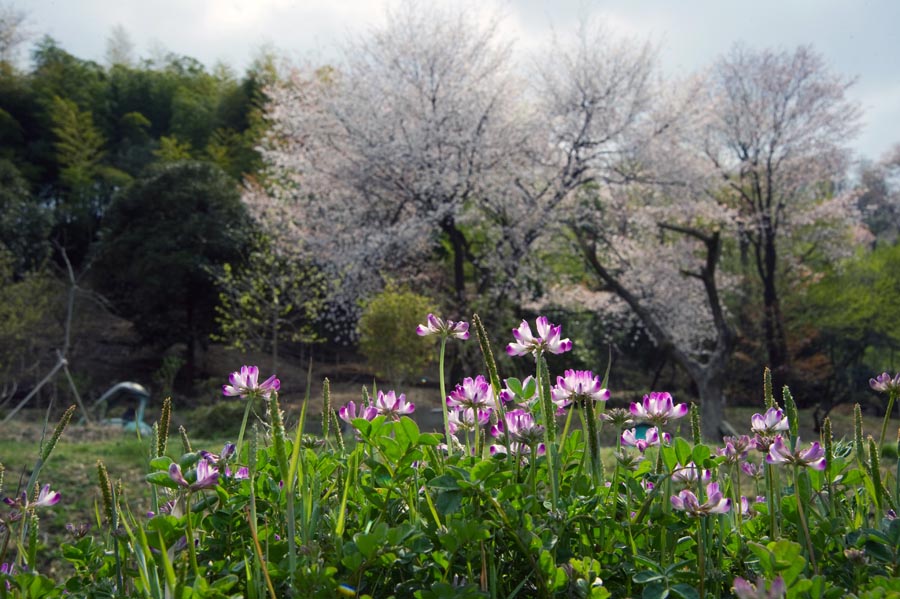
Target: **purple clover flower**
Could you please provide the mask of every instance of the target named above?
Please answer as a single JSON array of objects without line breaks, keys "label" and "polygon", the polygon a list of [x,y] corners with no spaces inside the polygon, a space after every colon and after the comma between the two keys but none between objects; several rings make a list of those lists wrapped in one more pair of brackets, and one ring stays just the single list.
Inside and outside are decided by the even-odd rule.
[{"label": "purple clover flower", "polygon": [[630,410],[632,414],[636,419],[653,423],[657,426],[661,426],[667,423],[669,419],[675,419],[683,417],[688,414],[689,409],[686,403],[675,404],[671,394],[667,392],[651,392],[650,394],[644,395],[641,403],[633,402],[630,406]]},{"label": "purple clover flower", "polygon": [[826,469],[826,460],[824,456],[825,452],[818,442],[813,442],[809,448],[793,453],[787,446],[782,435],[776,435],[767,455],[765,459],[767,463],[776,465],[783,464],[792,464],[798,466],[805,466],[820,471]]},{"label": "purple clover flower", "polygon": [[785,583],[781,576],[776,576],[768,587],[764,578],[759,577],[755,585],[740,577],[735,577],[733,584],[733,589],[735,596],[739,599],[783,599],[787,591]]},{"label": "purple clover flower", "polygon": [[451,434],[454,435],[460,430],[468,432],[476,430],[490,421],[491,410],[485,409],[476,409],[469,407],[459,407],[450,411],[448,415],[448,424]]},{"label": "purple clover flower", "polygon": [[412,414],[415,410],[415,406],[406,400],[405,394],[396,395],[395,391],[391,390],[386,393],[379,391],[375,402],[374,407],[378,415],[382,415],[391,420],[399,420],[401,416]]},{"label": "purple clover flower", "polygon": [[870,387],[877,392],[891,393],[892,392],[900,391],[900,372],[892,378],[888,372],[885,372],[869,380]]},{"label": "purple clover flower", "polygon": [[770,408],[763,414],[755,413],[751,418],[751,431],[756,434],[764,437],[772,434],[789,430],[789,425],[787,417],[784,414],[783,410],[776,408]]},{"label": "purple clover flower", "polygon": [[750,449],[756,449],[756,441],[747,435],[742,435],[738,437],[731,437],[729,436],[723,437],[724,447],[717,450],[717,455],[725,458],[726,463],[732,464],[742,460],[746,459]]},{"label": "purple clover flower", "polygon": [[463,321],[455,322],[451,320],[445,321],[433,314],[429,313],[426,320],[426,324],[417,326],[416,331],[418,336],[438,335],[443,338],[453,337],[461,340],[465,340],[469,338],[469,324]]},{"label": "purple clover flower", "polygon": [[457,385],[454,390],[450,393],[446,399],[447,406],[451,408],[469,408],[479,410],[492,410],[496,408],[496,403],[491,385],[481,374],[474,378],[468,377],[464,378],[462,383]]},{"label": "purple clover flower", "polygon": [[599,376],[595,376],[592,371],[579,371],[571,369],[564,371],[564,376],[558,376],[556,385],[551,390],[552,399],[560,409],[571,403],[582,403],[586,401],[607,401],[610,397],[610,392],[603,387]]},{"label": "purple clover flower", "polygon": [[650,446],[655,446],[660,445],[661,439],[667,443],[671,442],[671,436],[667,433],[663,433],[661,438],[658,427],[650,427],[645,431],[643,439],[637,438],[637,429],[633,428],[623,431],[621,437],[621,441],[624,446],[635,447],[642,453]]},{"label": "purple clover flower", "polygon": [[362,418],[368,421],[372,420],[378,415],[378,411],[374,406],[367,404],[360,404],[359,409],[357,409],[357,405],[351,400],[344,406],[338,409],[338,414],[340,418],[349,424],[352,424],[352,421],[357,418]]},{"label": "purple clover flower", "polygon": [[[523,454],[530,453],[532,447],[537,447],[537,455],[543,455],[546,449],[544,444],[539,442],[543,439],[544,427],[535,423],[533,415],[522,409],[510,410],[504,414],[504,420],[492,426],[490,430],[492,437],[503,439],[507,437],[510,442],[510,450],[516,454]],[[492,445],[490,450],[492,454],[506,452],[506,447],[497,445]]]},{"label": "purple clover flower", "polygon": [[701,482],[710,482],[712,477],[711,471],[707,469],[700,470],[693,461],[685,465],[677,464],[673,471],[671,478],[673,482],[678,482],[686,484],[697,482],[699,476]]},{"label": "purple clover flower", "polygon": [[240,371],[233,372],[229,377],[230,385],[223,385],[223,394],[228,397],[240,396],[242,399],[252,395],[257,395],[268,398],[272,393],[280,390],[280,382],[275,375],[271,376],[262,383],[258,383],[259,371],[257,366],[241,366]]},{"label": "purple clover flower", "polygon": [[513,329],[512,333],[515,339],[514,343],[508,344],[506,351],[511,356],[522,356],[530,353],[536,357],[543,352],[549,352],[555,354],[560,354],[572,350],[572,342],[567,338],[561,340],[561,325],[551,325],[545,316],[540,316],[535,320],[538,335],[534,336],[528,322],[523,320],[517,329]]},{"label": "purple clover flower", "polygon": [[188,489],[192,491],[215,487],[218,482],[219,470],[208,460],[202,457],[197,463],[195,471],[195,483],[189,483],[184,476],[178,463],[171,464],[169,468],[169,477],[180,486]]},{"label": "purple clover flower", "polygon": [[731,500],[723,496],[719,489],[718,483],[709,483],[706,488],[707,501],[701,504],[695,494],[688,490],[684,490],[670,498],[672,506],[675,510],[684,511],[692,516],[702,516],[712,514],[723,514],[729,512],[731,505]]}]

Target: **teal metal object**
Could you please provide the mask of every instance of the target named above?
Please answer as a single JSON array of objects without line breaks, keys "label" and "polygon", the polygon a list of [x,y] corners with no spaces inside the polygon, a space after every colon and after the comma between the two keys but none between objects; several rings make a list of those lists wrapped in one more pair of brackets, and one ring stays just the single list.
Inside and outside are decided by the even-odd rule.
[{"label": "teal metal object", "polygon": [[[134,434],[140,434],[141,437],[148,436],[152,433],[152,428],[143,420],[150,395],[146,388],[135,382],[123,382],[115,385],[105,392],[94,404],[95,410],[101,423],[114,426],[121,426],[124,432]],[[124,408],[120,416],[112,417],[107,415],[113,410],[118,410]]]},{"label": "teal metal object", "polygon": [[652,428],[650,424],[646,423],[640,423],[635,426],[635,436],[634,434],[636,440],[646,440],[646,436],[648,429]]}]

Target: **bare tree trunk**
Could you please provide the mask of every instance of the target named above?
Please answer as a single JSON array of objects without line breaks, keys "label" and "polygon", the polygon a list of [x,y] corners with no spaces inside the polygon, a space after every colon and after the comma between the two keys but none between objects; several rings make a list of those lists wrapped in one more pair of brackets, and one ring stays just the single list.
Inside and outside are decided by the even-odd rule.
[{"label": "bare tree trunk", "polygon": [[777,263],[777,253],[773,234],[764,233],[764,263],[761,268],[763,283],[764,315],[764,329],[766,346],[770,368],[774,372],[782,372],[788,363],[789,359],[779,299],[776,285]]},{"label": "bare tree trunk", "polygon": [[724,369],[714,368],[707,371],[694,379],[697,386],[700,400],[701,432],[704,438],[712,440],[719,440],[722,436],[722,427],[724,420]]}]

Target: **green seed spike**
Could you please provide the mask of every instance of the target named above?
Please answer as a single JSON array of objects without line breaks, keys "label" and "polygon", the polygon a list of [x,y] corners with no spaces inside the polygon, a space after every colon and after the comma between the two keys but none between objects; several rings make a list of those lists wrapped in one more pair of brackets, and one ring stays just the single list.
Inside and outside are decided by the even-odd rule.
[{"label": "green seed spike", "polygon": [[47,461],[52,451],[56,446],[62,434],[69,423],[76,409],[76,405],[71,405],[65,412],[56,426],[52,435],[47,443],[42,449],[41,458],[42,461]]},{"label": "green seed spike", "polygon": [[159,422],[159,429],[157,443],[157,458],[166,454],[169,429],[171,419],[172,401],[170,396],[164,399],[161,410]]},{"label": "green seed spike", "polygon": [[873,486],[875,491],[875,499],[876,507],[880,512],[883,498],[883,491],[880,464],[880,453],[879,448],[872,436],[868,436],[869,460],[869,473],[872,479]]},{"label": "green seed spike", "polygon": [[865,461],[865,451],[863,443],[862,424],[862,414],[860,404],[856,403],[854,409],[854,448],[858,465],[862,467]]},{"label": "green seed spike", "polygon": [[822,445],[825,451],[826,467],[831,466],[834,458],[834,443],[832,425],[830,417],[826,417],[823,422],[821,436]]},{"label": "green seed spike", "polygon": [[184,454],[192,452],[192,449],[187,432],[183,425],[178,428],[181,439]]},{"label": "green seed spike", "polygon": [[338,421],[338,417],[336,412],[332,408],[331,413],[331,417],[335,425],[335,432],[339,449],[341,454],[343,455],[345,451],[345,447],[343,438]]},{"label": "green seed spike", "polygon": [[287,487],[289,470],[288,465],[288,456],[286,446],[286,434],[278,400],[277,393],[272,393],[269,399],[269,410],[272,428],[272,435],[276,458],[282,479]]},{"label": "green seed spike", "polygon": [[691,403],[690,408],[690,420],[693,444],[696,446],[702,444],[702,439],[700,421],[700,411],[698,405],[695,403]]},{"label": "green seed spike", "polygon": [[772,377],[770,369],[767,366],[764,370],[764,399],[766,410],[777,406],[774,397],[773,392]]},{"label": "green seed spike", "polygon": [[112,489],[111,484],[107,470],[102,460],[97,460],[97,465],[98,483],[101,493],[105,515],[106,515],[108,525],[113,522],[113,507]]},{"label": "green seed spike", "polygon": [[327,440],[329,435],[332,412],[331,404],[330,383],[329,379],[326,377],[323,382],[323,400],[324,404],[323,409],[323,438]]},{"label": "green seed spike", "polygon": [[477,314],[473,314],[472,321],[484,360],[489,377],[495,396],[499,395],[500,389],[500,381],[496,364],[491,348],[489,339],[482,322],[480,318]]},{"label": "green seed spike", "polygon": [[796,448],[799,432],[799,413],[796,404],[788,387],[784,386],[782,392],[782,397],[784,405],[784,409],[788,420],[792,451]]}]

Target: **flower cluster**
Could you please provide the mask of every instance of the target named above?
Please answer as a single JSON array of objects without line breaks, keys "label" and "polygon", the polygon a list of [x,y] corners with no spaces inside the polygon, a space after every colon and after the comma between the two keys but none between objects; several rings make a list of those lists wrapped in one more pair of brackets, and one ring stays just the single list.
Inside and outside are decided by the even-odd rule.
[{"label": "flower cluster", "polygon": [[870,379],[869,382],[871,388],[878,392],[890,393],[900,391],[900,373],[898,373],[892,378],[888,372],[883,372],[882,374]]},{"label": "flower cluster", "polygon": [[569,404],[580,404],[587,401],[607,401],[610,397],[609,391],[603,387],[599,376],[595,376],[592,371],[578,371],[569,369],[565,371],[563,376],[557,377],[557,383],[550,392],[555,404],[561,408]]},{"label": "flower cluster", "polygon": [[444,338],[454,337],[461,340],[465,340],[469,338],[469,324],[463,321],[455,322],[451,320],[445,321],[429,312],[425,325],[417,325],[416,332],[418,336],[438,335]]},{"label": "flower cluster", "polygon": [[631,413],[637,420],[649,422],[657,426],[662,426],[668,423],[669,419],[677,419],[683,417],[689,413],[689,407],[683,403],[676,405],[670,393],[666,392],[651,392],[650,394],[644,395],[641,403],[631,403],[630,408]]},{"label": "flower cluster", "polygon": [[[537,455],[543,455],[546,449],[545,445],[541,441],[543,437],[544,427],[536,424],[532,415],[523,409],[516,409],[505,413],[504,421],[499,422],[491,427],[490,431],[492,436],[501,440],[508,439],[510,444],[510,450],[515,454],[527,454],[531,452],[531,448],[536,448]],[[505,452],[506,448],[502,445],[492,445],[490,449],[491,453]]]},{"label": "flower cluster", "polygon": [[527,321],[523,320],[519,326],[511,332],[516,341],[507,345],[506,351],[511,356],[521,356],[531,353],[536,359],[542,352],[549,352],[555,354],[560,354],[572,350],[572,342],[567,338],[561,339],[561,325],[552,325],[545,316],[539,316],[535,322],[538,335],[533,335],[531,328]]},{"label": "flower cluster", "polygon": [[816,470],[824,470],[826,467],[825,451],[818,442],[813,442],[809,448],[793,452],[787,446],[782,435],[776,435],[767,455],[766,456],[766,462],[770,464],[792,464],[796,466],[802,466],[809,467]]},{"label": "flower cluster", "polygon": [[3,501],[8,505],[20,508],[24,512],[35,508],[52,506],[58,503],[61,498],[61,493],[51,490],[49,484],[45,484],[39,491],[36,499],[32,502],[25,491],[23,491],[20,498],[14,499],[7,497]]},{"label": "flower cluster", "polygon": [[280,391],[280,382],[274,374],[261,383],[258,382],[259,372],[258,366],[241,366],[240,371],[233,372],[229,377],[230,385],[223,385],[223,395],[230,397],[238,396],[244,398],[251,396],[259,396],[267,398],[274,392]]},{"label": "flower cluster", "polygon": [[405,394],[397,394],[393,389],[386,392],[379,391],[374,402],[362,403],[358,406],[352,400],[338,410],[338,416],[350,425],[356,418],[362,418],[369,421],[380,415],[384,416],[389,420],[399,420],[401,416],[411,415],[415,410],[415,405],[407,401]]},{"label": "flower cluster", "polygon": [[731,500],[724,497],[719,488],[718,483],[713,482],[708,484],[706,488],[707,501],[701,504],[695,494],[688,490],[684,490],[671,498],[672,507],[676,510],[683,511],[692,516],[703,516],[711,514],[723,514],[729,512],[731,505]]},{"label": "flower cluster", "polygon": [[169,468],[169,477],[180,486],[189,490],[193,491],[215,487],[218,484],[219,472],[218,468],[209,460],[205,458],[201,458],[198,462],[194,474],[194,483],[189,482],[185,477],[179,464],[177,463],[172,463]]},{"label": "flower cluster", "polygon": [[668,443],[671,441],[671,435],[667,433],[660,434],[658,427],[651,427],[643,431],[643,436],[638,432],[637,428],[628,429],[623,432],[621,436],[622,445],[630,447],[636,447],[642,454],[649,446],[659,446],[662,440]]}]

